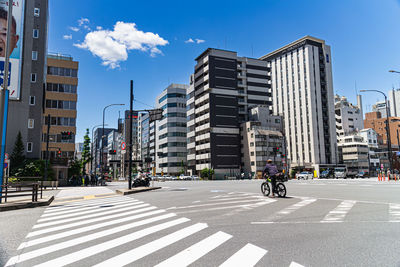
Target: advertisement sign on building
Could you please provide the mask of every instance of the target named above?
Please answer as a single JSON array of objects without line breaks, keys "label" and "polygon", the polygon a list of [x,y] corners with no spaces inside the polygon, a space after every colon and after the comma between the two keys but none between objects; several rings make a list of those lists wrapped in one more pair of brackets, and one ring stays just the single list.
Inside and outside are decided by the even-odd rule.
[{"label": "advertisement sign on building", "polygon": [[[10,100],[18,100],[20,96],[20,82],[22,59],[22,43],[23,32],[24,4],[24,0],[14,0],[13,3],[11,38],[11,46],[9,75],[9,80]],[[7,23],[8,11],[8,1],[0,0],[0,78],[1,86],[3,81],[4,71],[4,67],[6,48]]]}]

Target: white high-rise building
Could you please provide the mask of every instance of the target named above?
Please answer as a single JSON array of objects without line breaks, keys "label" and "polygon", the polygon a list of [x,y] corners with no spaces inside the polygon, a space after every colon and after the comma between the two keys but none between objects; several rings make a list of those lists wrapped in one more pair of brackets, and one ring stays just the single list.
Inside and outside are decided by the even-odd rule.
[{"label": "white high-rise building", "polygon": [[337,164],[337,144],[335,120],[330,46],[326,45],[324,40],[306,36],[260,58],[269,62],[271,67],[273,110],[274,115],[283,115],[286,141],[288,149],[287,154],[291,167],[308,168],[313,168],[318,171],[321,164]]},{"label": "white high-rise building", "polygon": [[394,89],[389,91],[390,112],[391,116],[396,117],[400,117],[400,88],[398,89]]},{"label": "white high-rise building", "polygon": [[336,132],[338,137],[344,136],[362,130],[364,127],[363,115],[361,110],[359,106],[355,106],[348,101],[346,97],[340,97],[339,95],[335,95],[335,108],[336,128]]},{"label": "white high-rise building", "polygon": [[[387,112],[386,105],[385,101],[379,101],[372,105],[372,111],[375,112],[380,112],[381,114],[381,118],[386,118],[387,116]],[[391,109],[390,106],[390,105],[388,102],[389,108],[389,114]],[[390,117],[390,114],[389,115]]]},{"label": "white high-rise building", "polygon": [[[180,84],[170,84],[157,98],[157,108],[163,108],[163,119],[155,122],[155,131],[156,141],[155,145],[156,151],[156,172],[171,175],[178,175],[181,173],[186,171],[187,144],[186,103],[186,98],[188,85]],[[151,137],[152,130],[150,130],[150,135]]]}]

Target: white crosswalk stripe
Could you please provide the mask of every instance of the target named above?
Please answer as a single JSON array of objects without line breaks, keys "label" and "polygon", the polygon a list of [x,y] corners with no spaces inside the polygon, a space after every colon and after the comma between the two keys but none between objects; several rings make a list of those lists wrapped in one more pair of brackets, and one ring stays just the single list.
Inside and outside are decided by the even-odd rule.
[{"label": "white crosswalk stripe", "polygon": [[389,207],[389,213],[390,219],[389,217],[390,222],[400,222],[400,204],[390,204]]},{"label": "white crosswalk stripe", "polygon": [[251,244],[247,244],[223,263],[220,267],[247,267],[254,266],[268,251],[258,247]]},{"label": "white crosswalk stripe", "polygon": [[200,258],[206,254],[219,246],[231,238],[232,236],[223,232],[217,232],[217,233],[199,242],[179,253],[161,263],[157,265],[157,267],[180,266],[187,266]]},{"label": "white crosswalk stripe", "polygon": [[347,214],[356,203],[356,201],[346,200],[342,202],[341,202],[336,208],[329,212],[321,222],[343,222],[344,219]]},{"label": "white crosswalk stripe", "polygon": [[134,202],[138,201],[139,200],[125,199],[113,199],[111,200],[102,200],[90,201],[89,203],[79,202],[72,205],[61,206],[54,208],[56,207],[49,207],[49,210],[45,209],[44,214],[41,216],[44,217],[58,213],[70,210],[74,210],[78,209],[82,210],[82,208],[88,209],[92,209],[92,208],[97,206],[101,206],[113,203]]},{"label": "white crosswalk stripe", "polygon": [[[87,220],[82,221],[69,224],[62,225],[35,231],[28,234],[27,237],[30,237],[52,232],[71,228],[78,226],[89,224],[96,222],[99,222],[104,220],[105,218],[101,217],[99,218],[98,218]],[[155,209],[155,207],[148,207],[142,209],[130,211],[129,213],[122,213],[111,216],[108,216],[107,219],[120,217],[125,216],[128,214],[132,214],[139,213],[145,211],[152,210],[150,209]]]},{"label": "white crosswalk stripe", "polygon": [[112,267],[120,266],[124,266],[134,262],[165,247],[183,239],[204,229],[208,227],[208,225],[204,223],[198,223],[182,229],[163,237],[146,244],[134,249],[121,254],[117,256],[107,260],[94,266],[99,267],[103,267],[114,266]]},{"label": "white crosswalk stripe", "polygon": [[310,198],[305,198],[299,202],[292,205],[276,213],[275,217],[278,218],[288,215],[299,209],[304,207],[316,201],[318,199]]},{"label": "white crosswalk stripe", "polygon": [[[226,248],[223,244],[231,242],[233,235],[220,231],[215,232],[205,223],[200,222],[196,223],[185,217],[180,217],[176,214],[127,197],[117,197],[108,202],[98,201],[90,201],[86,206],[84,201],[73,207],[60,206],[56,207],[49,207],[52,211],[49,216],[41,217],[18,249],[19,254],[9,259],[5,266],[12,266],[21,264],[28,266],[64,266],[68,265],[79,266],[122,266],[136,263],[146,256],[157,253],[162,249],[189,238],[195,239],[191,246],[179,251],[172,252],[161,260],[155,263],[158,266],[188,266],[201,259],[207,259],[209,252],[221,250],[226,256],[221,266],[254,266],[267,254],[267,250],[249,243],[244,245],[239,251],[225,252]],[[275,201],[263,197],[259,199],[253,195],[226,194],[221,199],[225,199],[223,206],[208,205],[203,208],[216,209],[225,208],[244,197],[251,201],[242,205],[261,205]],[[98,256],[109,251],[113,251],[111,258],[99,260]],[[205,238],[199,238],[198,232],[202,232]],[[140,240],[140,245],[134,246],[136,240]],[[110,209],[107,205],[117,204]],[[73,208],[74,212],[64,209]],[[121,250],[122,247],[129,247],[129,249]],[[82,213],[81,208],[87,209]],[[98,205],[105,208],[98,209]],[[59,214],[66,211],[69,213]]]},{"label": "white crosswalk stripe", "polygon": [[[86,212],[86,215],[80,216],[82,213],[71,214],[67,216],[65,215],[61,216],[57,216],[53,218],[48,218],[44,223],[43,221],[39,219],[38,221],[40,224],[35,225],[34,229],[35,228],[47,227],[50,226],[68,222],[96,217],[101,216],[103,216],[119,212],[127,211],[129,210],[141,208],[149,206],[149,204],[142,204],[138,205],[128,204],[127,205],[112,207],[112,209],[103,210],[99,210],[102,212],[97,211],[93,211],[88,214]],[[48,222],[52,219],[54,219],[50,222]]]}]

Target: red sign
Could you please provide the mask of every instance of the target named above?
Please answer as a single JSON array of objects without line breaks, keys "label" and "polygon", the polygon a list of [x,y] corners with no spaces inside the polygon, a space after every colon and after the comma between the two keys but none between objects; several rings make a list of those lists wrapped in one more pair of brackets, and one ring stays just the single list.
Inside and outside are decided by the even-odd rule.
[{"label": "red sign", "polygon": [[121,144],[121,149],[124,150],[126,149],[126,144],[127,143],[123,142]]}]

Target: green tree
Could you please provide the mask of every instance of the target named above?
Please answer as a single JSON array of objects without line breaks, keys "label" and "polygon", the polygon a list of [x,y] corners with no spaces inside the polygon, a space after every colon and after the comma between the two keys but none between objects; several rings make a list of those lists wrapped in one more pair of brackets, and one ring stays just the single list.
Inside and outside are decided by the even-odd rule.
[{"label": "green tree", "polygon": [[70,162],[70,165],[68,169],[68,177],[70,177],[74,175],[78,176],[82,174],[82,161],[75,158],[75,159]]},{"label": "green tree", "polygon": [[86,131],[86,135],[85,133],[84,139],[82,155],[82,167],[83,165],[82,173],[85,174],[86,172],[85,168],[87,163],[89,163],[91,159],[91,155],[90,146],[91,141],[89,135],[89,130],[87,127]]},{"label": "green tree", "polygon": [[182,159],[181,164],[181,168],[179,174],[185,174],[185,165]]},{"label": "green tree", "polygon": [[204,178],[202,179],[206,178],[211,180],[214,173],[214,170],[213,169],[205,168],[203,169],[202,169],[200,174],[201,178]]},{"label": "green tree", "polygon": [[[15,170],[14,175],[18,177],[38,177],[42,178],[44,175],[45,161],[43,160],[36,160],[28,159],[24,161],[23,166]],[[48,179],[53,181],[54,177],[54,172],[50,165],[48,167]]]},{"label": "green tree", "polygon": [[10,174],[13,176],[18,169],[23,167],[25,163],[24,148],[21,132],[18,132],[16,140],[14,146],[14,148],[10,157]]}]

